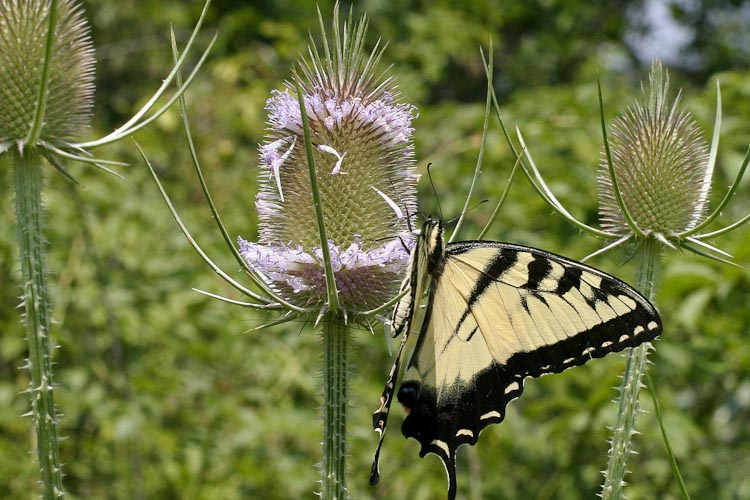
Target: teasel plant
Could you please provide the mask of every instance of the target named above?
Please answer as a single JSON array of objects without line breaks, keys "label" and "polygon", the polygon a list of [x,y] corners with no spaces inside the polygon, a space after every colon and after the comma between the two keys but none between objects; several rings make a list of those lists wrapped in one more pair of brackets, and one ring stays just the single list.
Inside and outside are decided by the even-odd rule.
[{"label": "teasel plant", "polygon": [[92,150],[129,137],[155,120],[185,91],[208,54],[212,41],[184,83],[170,94],[169,90],[196,39],[208,6],[207,2],[191,36],[175,65],[158,90],[134,116],[110,134],[95,140],[77,142],[73,139],[88,127],[93,108],[95,54],[89,28],[81,5],[73,0],[8,0],[0,4],[0,155],[7,155],[14,172],[16,226],[22,277],[21,307],[25,323],[29,354],[23,367],[31,374],[28,388],[36,445],[35,455],[40,469],[41,498],[49,500],[65,498],[59,447],[59,417],[54,401],[55,379],[53,375],[52,342],[50,338],[51,313],[45,252],[43,190],[45,165],[49,165],[71,181],[76,182],[65,166],[68,161],[82,162],[119,176],[112,168],[126,164],[94,156]]},{"label": "teasel plant", "polygon": [[[668,75],[657,59],[651,66],[648,86],[644,86],[642,99],[630,105],[607,131],[601,87],[599,91],[600,118],[604,144],[598,179],[600,228],[591,227],[573,216],[555,196],[543,178],[518,128],[516,134],[524,154],[523,169],[536,191],[558,213],[579,230],[608,242],[583,261],[618,247],[629,245],[636,265],[634,284],[649,300],[655,301],[663,259],[666,251],[685,250],[706,258],[733,265],[732,256],[709,241],[738,229],[750,222],[750,213],[726,226],[708,231],[707,227],[723,212],[737,191],[750,160],[749,148],[729,189],[713,211],[709,211],[709,198],[718,149],[721,124],[721,95],[718,83],[713,135],[710,144],[706,141],[696,120],[681,104],[679,95],[670,101]],[[639,432],[635,429],[639,408],[639,395],[644,377],[653,385],[646,371],[651,343],[645,343],[626,352],[627,363],[619,389],[617,420],[613,427],[601,495],[604,500],[624,498],[624,492],[627,458],[633,451],[633,436]],[[652,391],[654,406],[674,474],[684,497],[689,497],[664,429],[658,403]],[[508,142],[511,137],[503,125]]]},{"label": "teasel plant", "polygon": [[171,213],[189,242],[210,268],[246,298],[239,300],[200,290],[196,291],[224,302],[256,310],[276,312],[277,318],[255,329],[271,328],[292,321],[309,322],[319,329],[323,350],[323,442],[320,497],[327,500],[347,498],[346,467],[346,419],[349,402],[348,380],[352,363],[350,356],[353,329],[372,329],[372,321],[383,320],[398,299],[398,286],[407,266],[412,240],[410,217],[416,213],[416,176],[411,125],[417,110],[401,100],[395,82],[379,64],[385,47],[378,41],[370,52],[365,51],[366,17],[354,23],[351,10],[347,20],[340,22],[338,4],[334,6],[330,40],[318,10],[322,44],[317,44],[311,36],[306,58],[302,56],[282,90],[274,91],[266,104],[268,117],[265,141],[259,147],[258,183],[255,204],[259,221],[257,242],[232,237],[224,225],[209,192],[191,134],[184,101],[181,97],[183,124],[196,173],[219,232],[250,284],[245,285],[220,268],[197,243],[181,219],[143,150],[142,155]]}]

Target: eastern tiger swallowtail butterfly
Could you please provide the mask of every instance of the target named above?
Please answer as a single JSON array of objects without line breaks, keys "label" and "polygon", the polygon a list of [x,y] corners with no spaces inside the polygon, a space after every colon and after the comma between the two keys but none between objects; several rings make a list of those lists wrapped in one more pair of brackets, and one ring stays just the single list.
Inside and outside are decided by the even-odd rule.
[{"label": "eastern tiger swallowtail butterfly", "polygon": [[429,294],[422,326],[397,395],[407,414],[402,426],[402,433],[419,441],[421,445],[420,458],[431,452],[440,457],[448,474],[448,499],[453,500],[456,494],[455,450],[462,444],[475,444],[483,428],[503,420],[508,403],[522,394],[524,378],[559,372],[592,359],[652,340],[662,332],[661,320],[654,306],[631,286],[598,270],[560,256],[529,247],[489,241],[464,241],[444,245],[441,222],[429,219],[423,226],[411,255],[408,274],[400,288],[405,294],[395,307],[392,318],[393,337],[402,334],[401,344],[381,398],[381,407],[373,414],[373,423],[380,436],[370,476],[373,486],[379,479],[378,462],[403,351],[429,278]]}]

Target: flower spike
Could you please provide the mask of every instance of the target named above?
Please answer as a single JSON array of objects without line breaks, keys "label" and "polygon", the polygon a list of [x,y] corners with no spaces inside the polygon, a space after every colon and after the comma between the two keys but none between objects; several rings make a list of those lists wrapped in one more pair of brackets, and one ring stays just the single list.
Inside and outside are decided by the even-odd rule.
[{"label": "flower spike", "polygon": [[383,50],[379,43],[369,55],[364,52],[365,19],[353,26],[351,16],[342,26],[334,9],[332,37],[317,45],[311,40],[307,59],[300,62],[291,82],[281,91],[275,91],[265,106],[269,113],[266,141],[260,148],[260,190],[256,197],[259,220],[259,242],[239,241],[240,253],[248,266],[267,278],[267,286],[287,301],[305,308],[314,308],[360,321],[389,301],[397,291],[400,271],[406,266],[411,235],[404,213],[414,213],[416,176],[411,142],[413,107],[400,102],[393,81],[377,67]]},{"label": "flower spike", "polygon": [[[315,166],[315,161],[309,123],[307,115],[305,99],[299,83],[299,79],[295,78],[295,82],[299,103],[300,118],[302,125],[307,164],[309,169],[309,178],[317,226],[319,234],[326,286],[328,297],[327,307],[335,316],[339,311],[339,300],[330,253],[329,240],[327,234],[318,184],[318,178]],[[333,25],[338,28],[338,22]]]},{"label": "flower spike", "polygon": [[[483,162],[489,126],[493,87],[493,62],[490,58],[487,76],[487,86],[486,101],[482,135],[479,152],[472,179],[465,201],[458,220],[454,229],[448,240],[449,243],[453,241],[459,232],[468,209],[481,169]],[[492,53],[492,44],[490,40],[489,52]]]}]

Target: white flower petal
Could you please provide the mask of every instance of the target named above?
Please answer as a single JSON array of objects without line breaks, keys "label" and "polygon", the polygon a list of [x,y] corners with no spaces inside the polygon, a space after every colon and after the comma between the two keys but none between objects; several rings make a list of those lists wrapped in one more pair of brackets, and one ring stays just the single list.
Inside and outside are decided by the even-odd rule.
[{"label": "white flower petal", "polygon": [[398,220],[402,220],[404,217],[403,211],[400,208],[392,199],[382,192],[373,186],[371,186],[386,202],[394,211],[396,215]]}]

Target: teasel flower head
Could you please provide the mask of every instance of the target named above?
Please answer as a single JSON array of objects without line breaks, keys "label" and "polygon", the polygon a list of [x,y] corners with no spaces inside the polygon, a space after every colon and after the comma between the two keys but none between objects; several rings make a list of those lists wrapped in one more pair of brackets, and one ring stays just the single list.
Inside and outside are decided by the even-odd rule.
[{"label": "teasel flower head", "polygon": [[49,57],[45,58],[48,48],[48,20],[52,12],[52,3],[47,1],[20,1],[12,0],[0,3],[0,86],[3,90],[0,102],[0,148],[6,149],[15,143],[21,149],[30,139],[30,128],[39,109],[37,105],[40,86],[47,70],[47,92],[42,123],[38,133],[40,139],[50,141],[70,138],[80,133],[89,124],[93,102],[94,86],[94,51],[89,28],[80,5],[71,0],[60,0],[57,5],[56,16],[56,25],[50,41]]},{"label": "teasel flower head", "polygon": [[[321,49],[311,42],[308,59],[301,61],[292,81],[267,101],[268,125],[265,142],[260,146],[259,190],[256,200],[259,222],[259,239],[256,244],[239,239],[240,252],[250,268],[259,274],[275,294],[297,307],[320,313],[330,309],[330,290],[326,278],[327,258],[334,278],[340,309],[344,316],[360,315],[383,305],[394,296],[408,259],[411,237],[408,218],[415,213],[417,177],[411,135],[415,108],[401,101],[393,80],[377,68],[383,49],[378,45],[368,55],[363,48],[366,20],[344,23],[342,35],[335,10],[333,26],[334,34],[331,46],[326,41]],[[309,140],[305,138],[304,115],[309,125]],[[321,243],[323,233],[327,240],[326,249]],[[304,102],[304,114],[299,103]]]},{"label": "teasel flower head", "polygon": [[[693,228],[705,219],[710,188],[711,172],[707,169],[709,157],[709,146],[696,121],[688,111],[681,107],[679,94],[670,104],[668,97],[668,77],[663,73],[660,65],[656,63],[650,76],[650,86],[643,100],[632,105],[618,118],[610,129],[609,142],[612,166],[624,204],[633,222],[645,235],[656,234],[669,238]],[[617,234],[626,234],[632,230],[621,209],[614,191],[607,155],[603,153],[600,168],[599,186],[600,214],[601,224],[605,229]]]},{"label": "teasel flower head", "polygon": [[[653,63],[649,78],[650,84],[641,101],[630,106],[622,116],[618,117],[608,135],[602,111],[602,126],[605,147],[600,165],[600,175],[598,179],[601,229],[593,228],[574,218],[553,195],[542,178],[528,150],[524,153],[529,164],[525,168],[536,189],[556,210],[577,227],[595,236],[614,241],[587,258],[633,240],[640,242],[651,241],[668,248],[683,248],[698,254],[724,262],[732,256],[705,241],[738,228],[750,221],[750,214],[725,227],[709,232],[701,231],[716,219],[735,193],[750,161],[749,149],[734,181],[718,206],[709,214],[709,197],[718,148],[721,122],[721,95],[717,82],[717,102],[713,135],[710,144],[704,137],[693,115],[681,106],[679,94],[672,102],[668,98],[668,77],[658,60]],[[519,141],[525,146],[519,132]]]},{"label": "teasel flower head", "polygon": [[73,0],[11,0],[0,2],[0,118],[0,155],[14,149],[21,155],[32,149],[56,169],[73,180],[63,165],[67,159],[91,164],[109,173],[115,173],[108,167],[126,165],[121,162],[98,158],[92,153],[92,149],[127,138],[157,119],[184,93],[202,65],[215,40],[215,35],[192,71],[170,96],[169,92],[186,60],[204,20],[209,4],[207,0],[189,40],[181,51],[173,44],[175,63],[159,88],[131,118],[111,133],[97,139],[80,142],[74,141],[89,126],[93,106],[95,53],[89,27],[80,3]]},{"label": "teasel flower head", "polygon": [[718,248],[708,244],[704,240],[735,229],[747,221],[747,217],[725,228],[709,233],[700,233],[721,211],[734,193],[748,164],[748,155],[739,170],[738,176],[720,205],[709,215],[708,210],[712,176],[716,159],[721,118],[721,99],[717,84],[717,104],[714,137],[710,146],[693,116],[681,106],[679,94],[671,103],[668,97],[668,76],[658,61],[654,61],[650,75],[650,83],[642,101],[630,106],[614,123],[601,161],[599,182],[600,218],[602,226],[608,233],[621,237],[652,238],[670,248],[680,247],[723,261],[719,256],[731,257]]}]

